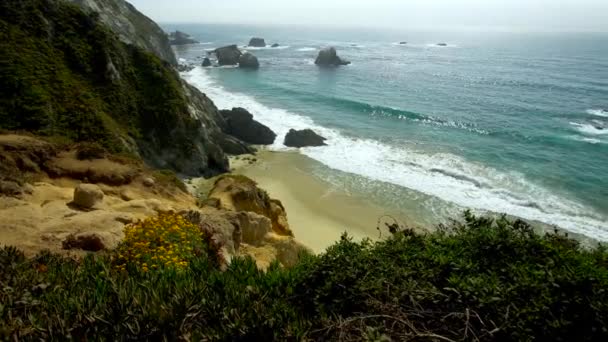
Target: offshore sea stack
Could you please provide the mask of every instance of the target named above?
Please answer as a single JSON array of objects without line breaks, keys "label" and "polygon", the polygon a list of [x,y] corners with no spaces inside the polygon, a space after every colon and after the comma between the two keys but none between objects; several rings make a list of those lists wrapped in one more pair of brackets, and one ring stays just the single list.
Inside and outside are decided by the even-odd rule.
[{"label": "offshore sea stack", "polygon": [[253,119],[253,115],[243,108],[234,108],[231,110],[221,110],[220,113],[226,121],[226,126],[225,133],[229,134],[247,143],[259,145],[269,145],[274,143],[276,135],[271,129]]},{"label": "offshore sea stack", "polygon": [[242,54],[239,59],[239,66],[240,68],[251,69],[258,69],[259,67],[259,62],[256,56],[248,52],[247,52],[243,54]]},{"label": "offshore sea stack", "polygon": [[237,45],[230,45],[215,49],[214,52],[216,54],[219,65],[223,66],[226,65],[238,65],[242,52],[238,49]]},{"label": "offshore sea stack", "polygon": [[254,37],[253,39],[252,37],[248,45],[250,47],[266,47],[266,43],[264,39],[262,38]]},{"label": "offshore sea stack", "polygon": [[319,66],[334,66],[347,65],[351,62],[343,60],[337,55],[337,50],[333,47],[323,48],[319,53],[314,63]]},{"label": "offshore sea stack", "polygon": [[303,147],[311,147],[324,146],[328,145],[325,142],[326,138],[319,135],[310,129],[306,129],[297,131],[291,128],[285,137],[284,141],[284,145],[290,147],[294,147],[298,148]]},{"label": "offshore sea stack", "polygon": [[199,42],[191,38],[189,34],[180,31],[176,31],[169,34],[170,44],[173,45],[183,45],[194,44],[198,44]]}]

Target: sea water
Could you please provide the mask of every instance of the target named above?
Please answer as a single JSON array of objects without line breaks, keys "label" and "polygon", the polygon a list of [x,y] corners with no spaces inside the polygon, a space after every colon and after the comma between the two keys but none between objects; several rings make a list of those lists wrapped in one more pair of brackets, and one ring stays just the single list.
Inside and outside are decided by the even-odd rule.
[{"label": "sea water", "polygon": [[[510,214],[556,226],[600,240],[608,240],[608,35],[585,33],[546,33],[410,32],[292,27],[258,27],[238,25],[165,25],[167,30],[179,29],[189,33],[202,44],[177,47],[176,52],[183,62],[199,64],[208,52],[219,46],[235,43],[260,59],[260,70],[250,71],[234,68],[197,68],[182,75],[211,98],[220,109],[242,106],[277,133],[278,137],[271,150],[289,150],[281,144],[288,129],[311,128],[328,139],[326,147],[304,148],[299,151],[324,165],[315,171],[318,176],[348,191],[364,194],[377,203],[403,212],[427,224],[438,223],[466,208]],[[352,62],[349,66],[328,69],[315,66],[314,61],[319,48],[334,46],[341,57]],[[280,48],[246,48],[246,44],[252,36],[265,37],[267,44],[280,43]]]}]

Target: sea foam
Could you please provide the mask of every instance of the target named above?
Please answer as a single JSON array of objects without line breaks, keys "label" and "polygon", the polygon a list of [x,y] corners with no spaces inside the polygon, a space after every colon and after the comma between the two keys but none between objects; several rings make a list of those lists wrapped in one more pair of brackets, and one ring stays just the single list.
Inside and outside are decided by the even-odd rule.
[{"label": "sea foam", "polygon": [[282,144],[283,138],[289,129],[299,129],[310,128],[327,138],[328,146],[322,147],[302,148],[300,152],[336,170],[359,175],[375,180],[394,184],[421,192],[456,204],[462,207],[513,214],[523,218],[560,226],[568,230],[600,240],[608,241],[608,229],[605,218],[584,206],[557,195],[548,190],[527,181],[521,174],[501,171],[469,161],[452,154],[438,153],[432,154],[420,152],[405,146],[391,146],[378,141],[347,136],[336,130],[318,125],[310,118],[279,108],[272,108],[261,103],[251,96],[227,91],[215,82],[209,73],[223,71],[219,70],[206,70],[198,67],[193,70],[182,74],[185,79],[207,94],[219,108],[231,108],[237,106],[247,108],[257,120],[270,127],[279,136],[270,148],[274,150],[290,150]]},{"label": "sea foam", "polygon": [[591,115],[599,116],[604,117],[608,117],[608,111],[607,111],[603,109],[588,109],[586,112]]}]

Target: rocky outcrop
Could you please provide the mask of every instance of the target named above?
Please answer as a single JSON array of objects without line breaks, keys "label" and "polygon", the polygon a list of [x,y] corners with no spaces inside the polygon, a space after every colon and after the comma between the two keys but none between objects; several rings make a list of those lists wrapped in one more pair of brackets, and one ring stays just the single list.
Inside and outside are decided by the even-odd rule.
[{"label": "rocky outcrop", "polygon": [[263,38],[259,38],[255,37],[250,39],[248,46],[253,47],[265,47],[266,45],[266,43],[264,39]]},{"label": "rocky outcrop", "polygon": [[239,66],[240,68],[253,69],[258,69],[259,67],[259,62],[257,58],[252,54],[248,52],[242,54],[239,59]]},{"label": "rocky outcrop", "polygon": [[89,209],[102,202],[104,195],[103,191],[96,185],[92,184],[80,184],[75,188],[74,193],[73,204],[78,207],[85,209]]},{"label": "rocky outcrop", "polygon": [[406,41],[402,41],[398,44],[402,45],[406,45],[408,43]]},{"label": "rocky outcrop", "polygon": [[445,47],[449,44],[445,43],[439,43],[435,45],[442,47]]},{"label": "rocky outcrop", "polygon": [[227,175],[221,177],[215,182],[213,187],[208,196],[210,198],[216,198],[219,202],[219,208],[226,210],[240,212],[252,212],[269,218],[272,224],[272,231],[280,235],[293,236],[288,224],[286,211],[280,201],[270,198],[266,192],[258,187],[254,181],[244,176],[236,175]]},{"label": "rocky outcrop", "polygon": [[123,42],[134,45],[151,52],[176,67],[177,61],[170,44],[169,39],[163,30],[152,20],[140,12],[133,6],[126,1],[122,0],[66,0],[80,6],[84,9],[98,13],[101,20],[120,37]]},{"label": "rocky outcrop", "polygon": [[347,65],[351,62],[343,60],[337,55],[337,50],[333,47],[323,48],[319,53],[314,63],[319,66],[334,66]]},{"label": "rocky outcrop", "polygon": [[237,45],[230,45],[215,49],[214,52],[217,58],[219,65],[238,65],[242,52],[238,49]]},{"label": "rocky outcrop", "polygon": [[280,46],[280,44],[276,43],[275,43],[271,45],[272,48],[276,48]]},{"label": "rocky outcrop", "polygon": [[207,57],[206,56],[203,60],[202,65],[204,67],[210,67],[212,64],[209,58]]},{"label": "rocky outcrop", "polygon": [[253,115],[243,108],[234,108],[231,110],[221,110],[220,112],[226,122],[225,132],[236,137],[241,140],[251,144],[262,145],[268,145],[273,144],[276,137],[276,134],[269,128],[253,119]]},{"label": "rocky outcrop", "polygon": [[294,147],[301,148],[299,147],[319,146],[323,146],[327,145],[325,142],[327,139],[317,134],[311,129],[300,130],[298,131],[291,129],[287,134],[284,141],[284,145],[290,147]]},{"label": "rocky outcrop", "polygon": [[182,45],[197,44],[200,43],[196,40],[192,39],[190,35],[186,33],[182,32],[178,30],[169,34],[170,42],[171,45]]}]

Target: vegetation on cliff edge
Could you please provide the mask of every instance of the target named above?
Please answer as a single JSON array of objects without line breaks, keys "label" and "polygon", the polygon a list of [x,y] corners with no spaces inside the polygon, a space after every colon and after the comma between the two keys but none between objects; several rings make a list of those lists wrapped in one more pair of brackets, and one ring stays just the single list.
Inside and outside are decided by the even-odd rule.
[{"label": "vegetation on cliff edge", "polygon": [[[500,340],[605,341],[608,337],[608,252],[605,248],[583,249],[574,241],[556,234],[536,235],[525,222],[479,218],[466,213],[464,223],[456,223],[432,233],[422,234],[393,226],[394,235],[384,241],[356,243],[345,237],[320,256],[306,256],[294,267],[286,270],[274,265],[266,271],[258,270],[253,260],[235,258],[225,271],[219,269],[213,248],[207,249],[182,267],[150,269],[129,266],[117,269],[112,262],[113,252],[106,255],[92,255],[80,261],[43,253],[29,260],[13,248],[0,249],[0,339],[75,339],[112,340],[260,340],[355,340],[394,341],[411,340],[450,341]],[[136,236],[145,240],[145,232]]]}]

